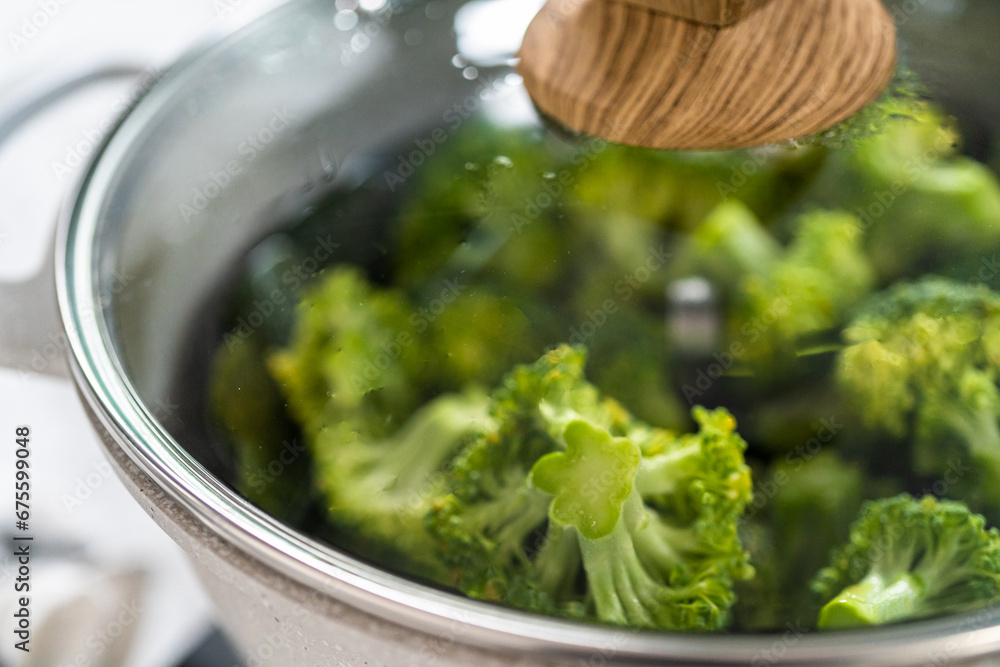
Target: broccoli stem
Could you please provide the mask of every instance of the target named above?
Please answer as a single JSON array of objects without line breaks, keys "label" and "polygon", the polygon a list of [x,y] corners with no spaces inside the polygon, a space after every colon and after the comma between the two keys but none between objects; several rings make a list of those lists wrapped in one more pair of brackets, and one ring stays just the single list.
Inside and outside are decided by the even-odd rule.
[{"label": "broccoli stem", "polygon": [[591,539],[578,533],[581,556],[597,617],[604,622],[638,628],[683,629],[718,629],[722,608],[719,602],[728,584],[719,577],[688,579],[681,578],[675,583],[661,572],[662,580],[658,580],[644,565],[637,536],[650,529],[649,516],[639,493],[634,489],[626,501],[622,515],[611,533],[601,538]]},{"label": "broccoli stem", "polygon": [[1000,479],[1000,406],[997,402],[996,389],[992,378],[974,377],[973,381],[981,386],[976,386],[969,382],[963,389],[963,395],[958,397],[929,396],[925,401],[932,402],[930,407],[925,407],[918,424],[917,467],[919,471],[933,473],[943,470],[947,464],[940,453],[942,436],[960,441],[976,465],[976,473],[989,482],[979,485],[985,497],[991,502],[1000,502],[1000,487],[993,482]]},{"label": "broccoli stem", "polygon": [[532,489],[522,488],[490,501],[485,502],[469,513],[466,520],[478,525],[480,531],[493,535],[500,552],[506,555],[513,555],[523,560],[527,560],[522,547],[529,535],[545,522],[549,501],[546,496]]},{"label": "broccoli stem", "polygon": [[897,578],[888,580],[877,574],[872,573],[857,584],[847,587],[836,597],[822,608],[819,617],[819,628],[824,629],[836,629],[879,625],[913,617],[925,596],[925,587],[919,578],[907,573]]},{"label": "broccoli stem", "polygon": [[683,482],[698,475],[700,463],[704,455],[699,441],[693,440],[686,446],[677,448],[665,453],[643,458],[636,479],[636,484],[642,496],[647,497],[674,493],[681,487]]},{"label": "broccoli stem", "polygon": [[457,443],[484,422],[487,411],[487,399],[483,396],[473,395],[442,396],[416,412],[391,441],[390,451],[378,452],[377,466],[393,481],[386,491],[414,491],[427,484],[438,474],[448,456],[454,452]]},{"label": "broccoli stem", "polygon": [[[634,487],[624,504],[622,514],[611,533],[598,539],[589,539],[582,535],[578,535],[583,564],[598,617],[605,622],[638,627],[665,627],[664,604],[704,594],[705,583],[696,582],[678,588],[668,587],[656,580],[644,563],[639,551],[645,548],[654,548],[667,559],[677,562],[678,553],[664,538],[671,532],[663,522],[649,523],[651,513],[645,507],[640,493]],[[677,535],[688,542],[689,538],[680,530]],[[665,569],[663,563],[652,571]]]},{"label": "broccoli stem", "polygon": [[534,579],[537,589],[548,594],[554,599],[567,597],[572,588],[580,563],[580,551],[576,531],[562,527],[550,522],[544,542],[535,557],[533,565]]},{"label": "broccoli stem", "polygon": [[[1000,479],[1000,425],[998,421],[1000,416],[991,410],[979,410],[975,412],[964,411],[956,414],[953,426],[966,440],[973,458],[988,479],[993,480]],[[992,499],[1000,498],[1000,490],[993,484],[987,484],[982,487]]]},{"label": "broccoli stem", "polygon": [[671,527],[653,513],[647,513],[646,524],[641,530],[637,530],[632,536],[636,551],[647,569],[666,577],[672,568],[685,562],[686,556],[695,553],[698,547],[698,540],[692,529]]},{"label": "broccoli stem", "polygon": [[647,606],[647,599],[655,609],[657,585],[642,566],[624,521],[619,520],[614,529],[609,535],[594,540],[581,536],[579,540],[583,563],[598,617],[603,621],[620,625],[630,625],[646,627],[656,627],[654,615]]}]

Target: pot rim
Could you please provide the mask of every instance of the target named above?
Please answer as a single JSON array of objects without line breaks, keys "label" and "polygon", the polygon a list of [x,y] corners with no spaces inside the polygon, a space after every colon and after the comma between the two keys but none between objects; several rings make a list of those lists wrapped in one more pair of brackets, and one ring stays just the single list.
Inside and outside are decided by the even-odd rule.
[{"label": "pot rim", "polygon": [[968,661],[1000,650],[1000,608],[886,628],[822,634],[789,626],[783,633],[752,635],[692,635],[640,632],[551,618],[474,601],[412,581],[365,563],[289,528],[255,507],[208,472],[159,423],[133,387],[116,352],[104,315],[96,267],[110,248],[98,245],[104,222],[101,216],[103,201],[113,189],[120,165],[142,136],[151,119],[173,100],[175,91],[198,75],[198,66],[239,41],[243,35],[313,2],[295,0],[268,12],[211,47],[197,49],[179,60],[127,110],[94,154],[81,182],[59,214],[55,263],[59,309],[69,345],[72,376],[94,412],[128,457],[166,493],[162,502],[175,502],[225,541],[284,576],[377,617],[417,631],[504,652],[528,653],[586,664],[632,664],[697,663],[721,665],[859,664],[864,662],[893,665]]}]

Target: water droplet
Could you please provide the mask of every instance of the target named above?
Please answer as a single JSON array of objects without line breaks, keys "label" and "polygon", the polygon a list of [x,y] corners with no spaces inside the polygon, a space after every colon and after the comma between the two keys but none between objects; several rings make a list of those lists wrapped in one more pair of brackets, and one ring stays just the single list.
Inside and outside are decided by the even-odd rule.
[{"label": "water droplet", "polygon": [[451,61],[454,67],[459,68],[463,68],[468,65],[468,61],[460,54],[456,54]]},{"label": "water droplet", "polygon": [[356,33],[351,39],[351,47],[353,52],[360,53],[366,50],[370,44],[370,38],[366,35],[362,33]]},{"label": "water droplet", "polygon": [[473,66],[468,66],[463,70],[462,74],[464,78],[468,80],[472,80],[476,79],[479,75],[478,69]]},{"label": "water droplet", "polygon": [[348,31],[354,28],[358,22],[358,16],[354,11],[348,10],[338,11],[334,18],[334,24],[337,29],[343,31]]}]

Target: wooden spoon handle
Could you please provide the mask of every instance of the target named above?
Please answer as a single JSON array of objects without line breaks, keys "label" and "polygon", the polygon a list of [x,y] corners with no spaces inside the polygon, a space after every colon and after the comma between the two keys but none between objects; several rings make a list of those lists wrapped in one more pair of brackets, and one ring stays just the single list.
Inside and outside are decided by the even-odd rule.
[{"label": "wooden spoon handle", "polygon": [[[879,0],[549,0],[529,27],[521,49],[520,73],[536,106],[569,128],[621,143],[654,148],[712,150],[761,145],[817,133],[842,120],[873,100],[890,80],[895,69],[896,44],[894,24]],[[732,25],[717,25],[712,21],[733,20]],[[689,12],[683,19],[674,12]]]},{"label": "wooden spoon handle", "polygon": [[[616,0],[700,23],[720,26],[731,25],[741,20],[755,10],[771,0]],[[805,3],[809,0],[799,0]]]}]

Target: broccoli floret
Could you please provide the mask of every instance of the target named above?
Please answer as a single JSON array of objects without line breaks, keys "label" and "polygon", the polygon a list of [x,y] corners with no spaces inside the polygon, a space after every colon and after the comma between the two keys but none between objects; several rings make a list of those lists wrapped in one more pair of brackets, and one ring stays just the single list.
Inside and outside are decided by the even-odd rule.
[{"label": "broccoli floret", "polygon": [[848,539],[851,525],[866,498],[886,497],[900,492],[902,488],[897,479],[869,477],[858,463],[844,461],[831,445],[818,452],[810,447],[791,452],[770,467],[766,474],[755,473],[760,478],[752,505],[745,514],[741,532],[757,575],[751,580],[737,584],[738,601],[733,611],[742,629],[773,629],[791,623],[798,627],[812,627],[824,600],[809,592],[810,578],[828,562],[832,551]]},{"label": "broccoli floret", "polygon": [[315,287],[305,293],[297,309],[298,317],[289,347],[271,356],[268,366],[287,399],[289,411],[308,435],[314,435],[329,425],[346,420],[364,423],[366,433],[376,436],[389,435],[420,403],[416,383],[422,370],[424,358],[421,342],[409,321],[412,311],[402,294],[393,290],[376,290],[370,286],[360,270],[347,264],[336,268]]},{"label": "broccoli floret", "polygon": [[718,205],[682,243],[671,268],[671,274],[678,277],[697,276],[708,278],[720,292],[731,296],[744,277],[749,274],[757,274],[767,271],[782,255],[782,247],[745,204],[737,200],[729,200]]},{"label": "broccoli floret", "polygon": [[919,474],[944,475],[955,460],[974,460],[976,464],[969,477],[987,502],[1000,502],[1000,391],[997,387],[997,374],[1000,369],[1000,296],[983,286],[974,286],[930,277],[916,283],[899,285],[877,296],[861,310],[843,335],[848,345],[840,354],[837,373],[841,388],[853,402],[865,423],[900,440],[908,436],[912,442],[914,467]]},{"label": "broccoli floret", "polygon": [[471,388],[461,393],[441,395],[417,407],[426,395],[424,379],[428,365],[438,368],[422,335],[427,327],[413,327],[413,312],[401,292],[371,287],[359,270],[344,265],[333,270],[318,286],[306,293],[298,308],[299,318],[289,347],[270,356],[270,370],[287,399],[288,409],[302,427],[314,464],[316,486],[325,497],[330,521],[352,534],[352,549],[382,563],[402,553],[421,567],[421,574],[437,575],[431,541],[421,526],[430,501],[440,494],[443,472],[454,454],[478,431],[485,427],[487,396]]},{"label": "broccoli floret", "polygon": [[432,378],[428,378],[428,384],[432,381],[441,389],[449,391],[460,390],[470,384],[476,384],[484,388],[493,387],[514,364],[531,361],[545,346],[537,324],[544,326],[544,321],[538,322],[541,318],[530,318],[519,306],[527,300],[501,296],[482,286],[463,287],[437,315],[432,311],[423,316],[427,329],[426,337],[428,353],[432,359]]},{"label": "broccoli floret", "polygon": [[[695,410],[694,417],[703,429],[698,435],[672,439],[655,436],[663,451],[644,455],[636,437],[616,437],[581,420],[569,423],[562,436],[567,449],[544,456],[533,466],[531,484],[554,496],[549,513],[550,521],[561,530],[575,528],[590,594],[599,620],[616,624],[677,630],[715,630],[724,626],[734,600],[733,582],[753,575],[736,532],[736,519],[748,499],[749,473],[742,461],[742,441],[734,447],[732,418],[726,412]],[[678,522],[669,519],[673,510],[683,519]]]},{"label": "broccoli floret", "polygon": [[[595,388],[583,380],[584,350],[563,345],[532,365],[518,366],[507,374],[491,398],[491,427],[476,438],[472,445],[458,455],[451,467],[448,492],[437,499],[427,519],[428,528],[437,538],[442,559],[454,572],[453,583],[469,596],[512,603],[530,599],[533,609],[556,614],[555,599],[562,592],[569,601],[576,568],[571,554],[578,552],[572,535],[546,541],[542,553],[538,553],[549,502],[546,496],[526,483],[535,461],[560,446],[549,430],[557,430],[582,413],[609,429],[621,430],[628,415],[620,405],[609,399],[602,399]],[[571,555],[548,556],[561,552],[568,544]]]},{"label": "broccoli floret", "polygon": [[801,139],[804,143],[818,145],[843,150],[855,147],[864,140],[882,135],[901,118],[915,118],[925,112],[928,106],[926,100],[927,92],[916,73],[904,67],[898,67],[893,79],[878,98],[839,123],[817,134]]},{"label": "broccoli floret", "polygon": [[941,258],[978,258],[983,247],[996,247],[1000,240],[1000,186],[995,175],[984,165],[970,158],[953,158],[929,166],[910,184],[898,202],[888,207],[891,212],[884,222],[873,223],[866,245],[875,265],[883,276],[902,276],[915,265],[940,270],[948,266]]},{"label": "broccoli floret", "polygon": [[834,629],[876,625],[973,610],[1000,600],[1000,534],[995,528],[987,530],[982,516],[974,514],[963,504],[927,496],[918,499],[903,495],[866,504],[852,528],[849,542],[833,555],[830,566],[820,571],[813,583],[813,589],[828,601],[819,614],[819,628]]},{"label": "broccoli floret", "polygon": [[859,170],[862,176],[871,178],[878,182],[899,181],[905,186],[919,181],[923,169],[932,168],[955,157],[960,140],[954,119],[948,117],[940,110],[925,102],[917,102],[893,113],[880,130],[859,143],[855,152],[845,152],[844,157],[852,161],[854,168]]},{"label": "broccoli floret", "polygon": [[733,321],[734,336],[738,341],[748,323],[757,323],[758,335],[746,337],[747,357],[755,361],[770,361],[796,353],[795,344],[808,336],[832,329],[842,322],[851,308],[868,294],[874,286],[874,273],[861,248],[861,229],[856,218],[848,213],[833,211],[816,211],[800,216],[796,236],[782,258],[759,272],[745,276],[739,291]]},{"label": "broccoli floret", "polygon": [[815,195],[827,205],[844,207],[857,214],[865,229],[864,247],[877,271],[880,284],[886,284],[912,274],[914,266],[939,273],[961,259],[978,260],[984,247],[996,247],[1000,240],[1000,184],[992,170],[973,159],[955,154],[959,139],[953,121],[927,103],[918,103],[891,117],[882,126],[881,131],[859,141],[855,149],[838,152],[821,179]]},{"label": "broccoli floret", "polygon": [[809,339],[833,330],[843,322],[851,308],[874,288],[874,272],[862,249],[862,228],[855,216],[842,211],[813,211],[795,217],[794,235],[789,245],[784,249],[743,204],[727,202],[718,206],[682,247],[673,270],[674,276],[699,276],[709,279],[727,303],[730,348],[741,362],[747,362],[755,369],[779,374],[796,355]]},{"label": "broccoli floret", "polygon": [[447,468],[453,456],[487,425],[487,396],[471,390],[463,394],[446,394],[430,401],[419,409],[391,436],[380,438],[366,432],[365,425],[352,420],[328,424],[317,433],[310,443],[315,461],[316,484],[327,500],[330,521],[350,532],[353,550],[379,562],[388,562],[402,554],[417,566],[417,573],[441,579],[444,574],[434,554],[434,544],[423,528],[423,519],[433,500],[441,494]]},{"label": "broccoli floret", "polygon": [[719,204],[728,199],[738,199],[746,203],[755,214],[769,221],[782,211],[799,191],[814,176],[826,152],[809,147],[796,148],[771,146],[748,150],[713,152],[664,152],[625,146],[609,146],[594,157],[593,162],[580,175],[572,194],[576,200],[603,213],[612,227],[624,220],[639,219],[676,229],[693,230]]},{"label": "broccoli floret", "polygon": [[545,143],[543,134],[531,129],[503,127],[475,121],[445,146],[402,187],[402,202],[395,231],[396,285],[407,288],[420,286],[439,278],[457,275],[487,275],[530,290],[544,289],[566,273],[563,263],[565,238],[557,223],[560,200],[554,195],[566,187],[545,177],[560,172],[565,163],[558,146]]},{"label": "broccoli floret", "polygon": [[[586,611],[603,622],[678,630],[713,630],[725,626],[733,600],[733,581],[753,574],[736,532],[736,521],[750,497],[750,473],[743,460],[744,441],[734,432],[735,422],[726,411],[694,410],[700,433],[681,436],[637,422],[618,402],[604,397],[583,378],[584,349],[563,345],[548,353],[533,365],[514,368],[495,394],[491,411],[493,424],[457,459],[451,483],[452,493],[437,500],[426,522],[437,539],[443,558],[455,570],[456,584],[468,594],[544,612],[576,616]],[[581,566],[586,585],[579,588]]]},{"label": "broccoli floret", "polygon": [[[640,297],[652,310],[661,307],[664,289],[672,278],[687,276],[684,265],[697,264],[703,246],[719,243],[740,257],[742,264],[759,264],[769,245],[777,246],[756,220],[758,215],[769,221],[792,201],[788,191],[796,191],[803,172],[811,172],[814,150],[773,147],[759,150],[718,153],[664,153],[619,146],[607,146],[581,172],[565,197],[565,213],[570,225],[568,236],[577,273],[571,294],[581,318],[609,297],[619,301]],[[704,240],[688,244],[701,247],[682,248],[675,258],[673,232],[695,233]],[[711,251],[710,267],[731,275],[735,267],[717,251]],[[734,231],[742,232],[740,238],[731,238]]]}]

